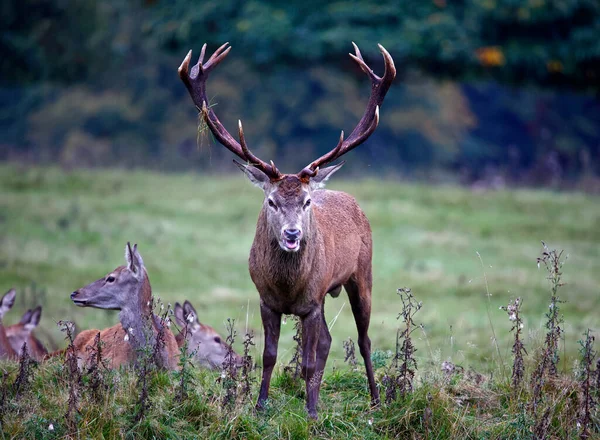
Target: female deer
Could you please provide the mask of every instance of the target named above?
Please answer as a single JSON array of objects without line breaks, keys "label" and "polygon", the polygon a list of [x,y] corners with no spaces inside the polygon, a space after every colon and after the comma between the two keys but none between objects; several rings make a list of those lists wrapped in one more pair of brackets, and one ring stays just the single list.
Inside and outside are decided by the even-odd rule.
[{"label": "female deer", "polygon": [[180,332],[176,337],[177,342],[179,347],[182,347],[187,339],[188,343],[188,353],[194,353],[194,357],[200,366],[211,369],[221,369],[229,352],[231,352],[233,364],[241,366],[242,359],[238,354],[234,352],[218,333],[210,326],[200,323],[196,311],[189,301],[185,300],[183,306],[177,302],[174,307],[174,313],[177,323],[180,328]]},{"label": "female deer", "polygon": [[136,362],[139,353],[151,347],[155,355],[154,360],[159,367],[169,369],[177,369],[179,351],[175,338],[168,325],[151,311],[152,293],[148,275],[141,256],[137,250],[137,244],[132,249],[128,241],[125,249],[126,265],[118,267],[104,277],[72,293],[71,298],[76,305],[83,307],[92,307],[104,309],[119,310],[120,324],[103,330],[86,330],[75,337],[74,346],[83,364],[88,365],[92,355],[87,346],[93,346],[95,337],[99,332],[103,347],[103,356],[113,368]]}]

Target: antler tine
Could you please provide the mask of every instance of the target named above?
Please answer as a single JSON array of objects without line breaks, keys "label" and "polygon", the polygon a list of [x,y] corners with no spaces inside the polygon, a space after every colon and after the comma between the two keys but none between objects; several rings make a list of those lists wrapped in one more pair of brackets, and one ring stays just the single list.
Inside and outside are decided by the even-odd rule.
[{"label": "antler tine", "polygon": [[274,180],[280,179],[281,175],[275,167],[268,164],[259,159],[250,152],[246,145],[240,121],[240,138],[241,144],[232,137],[219,120],[212,108],[208,106],[208,102],[206,90],[206,81],[211,70],[215,67],[227,56],[231,49],[228,42],[218,48],[211,56],[206,63],[203,62],[206,51],[206,44],[203,45],[197,64],[190,69],[190,62],[193,51],[190,50],[179,67],[178,72],[180,78],[185,85],[196,107],[202,114],[203,119],[217,140],[224,146],[244,161],[250,162]]},{"label": "antler tine", "polygon": [[248,148],[246,144],[241,120],[238,120],[239,136],[241,148],[244,154],[247,161],[255,167],[266,173],[270,178],[275,180],[281,177],[281,173],[277,169],[272,161],[270,161],[270,165],[260,159],[251,152]]},{"label": "antler tine", "polygon": [[328,163],[334,160],[337,156],[339,152],[342,147],[344,140],[344,132],[342,129],[340,136],[337,146],[332,150],[323,156],[318,159],[314,161],[303,169],[298,175],[302,178],[309,177],[313,177],[318,173],[319,164]]},{"label": "antler tine", "polygon": [[383,102],[384,98],[396,75],[396,70],[392,57],[382,45],[378,45],[384,59],[384,73],[382,77],[377,76],[370,67],[366,64],[358,47],[353,41],[352,43],[355,50],[355,54],[349,54],[357,63],[363,72],[367,74],[371,80],[372,85],[371,90],[371,94],[364,113],[361,119],[348,138],[343,141],[343,133],[337,146],[332,150],[318,159],[314,161],[302,170],[299,175],[305,177],[313,177],[317,168],[335,160],[361,144],[374,132],[378,125],[379,121],[379,108]]}]

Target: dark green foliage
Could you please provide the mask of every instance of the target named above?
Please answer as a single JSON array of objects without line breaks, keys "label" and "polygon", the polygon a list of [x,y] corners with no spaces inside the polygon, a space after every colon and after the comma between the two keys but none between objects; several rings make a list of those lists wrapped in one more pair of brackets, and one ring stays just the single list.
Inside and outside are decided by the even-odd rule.
[{"label": "dark green foliage", "polygon": [[[115,0],[95,4],[72,0],[9,0],[3,4],[0,17],[0,100],[5,105],[0,114],[0,158],[59,163],[66,167],[142,166],[172,170],[207,168],[218,170],[229,165],[231,156],[207,137],[196,143],[196,115],[175,70],[190,48],[197,55],[204,41],[213,49],[227,40],[234,46],[231,55],[210,81],[209,98],[230,132],[239,118],[244,121],[250,146],[288,171],[296,171],[334,145],[340,129],[351,129],[362,113],[368,84],[346,54],[356,41],[370,65],[380,74],[381,62],[376,43],[382,43],[394,57],[401,72],[382,109],[381,127],[367,145],[353,153],[357,164],[368,162],[373,169],[413,177],[429,177],[431,169],[460,174],[466,182],[490,185],[508,182],[557,185],[581,176],[586,187],[597,191],[598,183],[589,177],[600,172],[600,111],[597,97],[600,71],[600,3],[592,0],[535,0],[522,4],[513,0],[340,2],[250,2],[218,1],[130,2]],[[566,92],[514,89],[513,85],[589,92],[588,96]],[[350,161],[347,168],[365,171]]]}]

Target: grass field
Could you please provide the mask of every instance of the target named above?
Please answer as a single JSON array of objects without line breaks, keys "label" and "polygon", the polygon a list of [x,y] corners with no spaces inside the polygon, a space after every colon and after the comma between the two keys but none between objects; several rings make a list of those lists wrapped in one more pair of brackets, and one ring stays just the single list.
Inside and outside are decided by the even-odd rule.
[{"label": "grass field", "polygon": [[[549,289],[546,272],[535,265],[543,241],[570,254],[564,269],[565,286],[561,290],[566,331],[562,367],[569,369],[579,347],[576,342],[586,328],[600,330],[600,204],[598,198],[582,194],[527,190],[509,190],[475,193],[463,188],[412,184],[378,180],[344,181],[342,172],[328,186],[354,194],[370,220],[374,239],[374,276],[373,309],[370,332],[374,349],[393,350],[395,342],[396,317],[402,306],[395,293],[398,287],[409,287],[424,306],[414,319],[425,327],[415,335],[420,365],[434,364],[435,369],[443,359],[488,372],[498,367],[493,340],[492,325],[498,338],[500,353],[507,363],[510,352],[510,323],[500,307],[516,296],[522,297],[528,345],[542,341],[544,316],[548,306]],[[167,302],[189,300],[196,306],[200,319],[224,334],[226,318],[236,318],[239,337],[236,346],[239,352],[246,325],[257,333],[256,355],[262,352],[258,296],[248,274],[247,259],[263,194],[240,174],[227,176],[169,175],[138,171],[64,171],[54,168],[26,168],[7,164],[0,166],[0,290],[17,287],[17,304],[5,319],[5,325],[16,322],[24,310],[41,302],[44,307],[39,336],[55,347],[65,346],[55,321],[72,318],[80,329],[111,326],[118,320],[116,313],[75,307],[69,298],[70,292],[98,278],[123,262],[125,241],[137,242],[148,269],[154,293]],[[328,367],[343,363],[342,341],[357,334],[345,294],[326,303],[326,316],[332,327],[333,345]],[[289,319],[283,329],[279,362],[286,363],[291,358],[293,323]]]}]

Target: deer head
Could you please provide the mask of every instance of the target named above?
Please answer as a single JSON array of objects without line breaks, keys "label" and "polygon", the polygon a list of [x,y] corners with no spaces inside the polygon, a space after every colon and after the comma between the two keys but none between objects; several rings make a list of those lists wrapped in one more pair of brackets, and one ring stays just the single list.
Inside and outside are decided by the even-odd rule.
[{"label": "deer head", "polygon": [[75,291],[71,294],[71,298],[76,305],[83,307],[92,307],[104,309],[121,310],[137,306],[139,293],[143,286],[148,280],[142,257],[137,250],[137,244],[132,248],[128,242],[125,249],[125,253],[126,265],[118,267],[104,277],[90,284]]},{"label": "deer head", "polygon": [[371,81],[371,95],[362,118],[346,140],[342,130],[338,145],[326,154],[313,161],[297,174],[282,174],[276,167],[273,161],[267,163],[254,155],[247,146],[241,121],[238,122],[239,142],[232,137],[220,122],[213,109],[207,106],[206,81],[210,72],[227,56],[231,48],[226,42],[204,63],[206,43],[202,48],[198,62],[190,70],[191,50],[187,55],[178,70],[180,78],[186,86],[197,108],[201,112],[205,122],[217,140],[228,149],[244,161],[244,163],[236,163],[253,183],[264,191],[265,196],[263,209],[266,214],[271,236],[281,249],[287,252],[297,252],[303,248],[306,238],[311,232],[311,192],[322,187],[325,183],[343,164],[322,168],[361,144],[373,133],[379,123],[379,108],[396,74],[393,60],[383,46],[379,45],[384,59],[385,69],[382,77],[377,76],[365,62],[357,46],[353,43],[355,53],[349,55],[369,77]]},{"label": "deer head", "polygon": [[[181,330],[180,334],[188,340],[188,352],[193,353],[195,358],[202,366],[213,369],[217,369],[221,368],[230,349],[230,347],[212,327],[200,323],[196,311],[189,301],[185,300],[183,306],[177,302],[175,305],[174,312],[176,321]],[[241,365],[242,359],[237,353],[232,352],[234,364]]]},{"label": "deer head", "polygon": [[4,314],[10,310],[14,304],[16,295],[16,289],[12,288],[6,292],[0,300],[0,324],[4,315]]},{"label": "deer head", "polygon": [[30,309],[25,312],[18,324],[12,325],[6,328],[6,333],[13,348],[16,352],[21,349],[23,343],[31,344],[30,337],[32,332],[39,324],[41,317],[42,307],[39,306],[34,309]]}]

